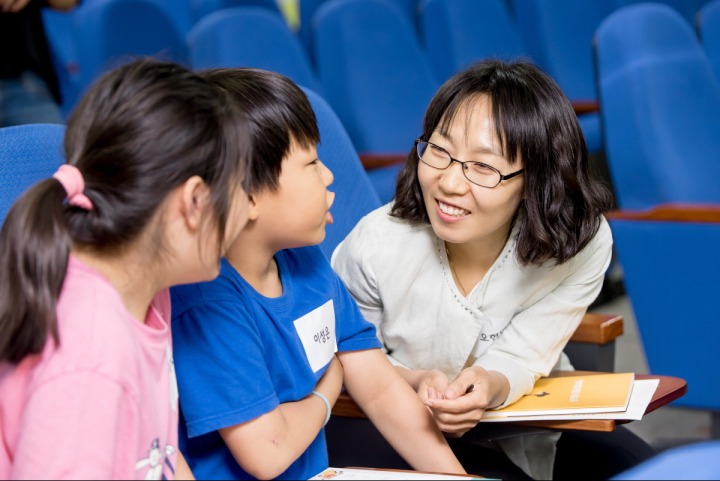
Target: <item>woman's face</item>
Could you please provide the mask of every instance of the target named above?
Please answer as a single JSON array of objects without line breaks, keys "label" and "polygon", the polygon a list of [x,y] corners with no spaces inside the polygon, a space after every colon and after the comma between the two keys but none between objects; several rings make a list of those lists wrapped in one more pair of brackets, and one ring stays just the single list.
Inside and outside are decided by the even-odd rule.
[{"label": "woman's face", "polygon": [[[444,170],[436,169],[420,161],[418,167],[418,176],[422,191],[425,205],[434,232],[442,239],[450,243],[458,244],[475,243],[481,245],[506,241],[514,215],[523,197],[523,174],[501,182],[494,188],[482,187],[471,182],[465,177],[462,166],[455,161]],[[486,95],[469,99],[458,111],[446,134],[435,130],[428,141],[447,151],[452,158],[465,162],[480,162],[496,169],[505,176],[524,167],[518,163],[513,165],[503,156],[500,141],[495,133],[490,100]]]}]

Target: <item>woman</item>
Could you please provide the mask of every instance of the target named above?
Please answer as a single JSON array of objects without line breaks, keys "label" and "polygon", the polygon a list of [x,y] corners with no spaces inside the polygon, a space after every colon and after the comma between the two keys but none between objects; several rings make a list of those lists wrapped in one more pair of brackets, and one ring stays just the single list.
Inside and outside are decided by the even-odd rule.
[{"label": "woman", "polygon": [[[423,129],[399,177],[395,201],[366,216],[334,253],[333,264],[369,320],[376,324],[381,341],[403,377],[431,409],[442,432],[471,441],[474,428],[486,409],[508,406],[529,391],[537,379],[558,368],[572,368],[562,350],[600,290],[612,253],[612,235],[602,213],[613,205],[609,189],[592,176],[585,144],[572,106],[551,77],[529,63],[486,60],[448,79],[434,96],[426,112]],[[551,478],[557,434],[509,439],[499,442],[510,459],[532,477]],[[487,462],[498,457],[493,452],[477,466],[464,465],[467,471],[487,475]],[[456,452],[461,459],[467,443],[455,442]],[[501,469],[502,477],[524,476]],[[469,457],[477,462],[479,450],[471,449]]]}]

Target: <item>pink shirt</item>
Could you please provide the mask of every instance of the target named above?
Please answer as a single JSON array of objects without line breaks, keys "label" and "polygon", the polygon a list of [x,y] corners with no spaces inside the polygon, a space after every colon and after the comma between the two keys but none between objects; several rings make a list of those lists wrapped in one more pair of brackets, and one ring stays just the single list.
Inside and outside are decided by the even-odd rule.
[{"label": "pink shirt", "polygon": [[178,401],[169,327],[170,311],[169,291],[165,290],[154,299],[144,324],[131,317],[114,288],[97,272],[71,257],[57,308],[60,345],[49,341],[42,353],[24,359],[18,366],[0,364],[0,479],[20,478],[41,479],[150,479],[173,478],[177,457]]}]

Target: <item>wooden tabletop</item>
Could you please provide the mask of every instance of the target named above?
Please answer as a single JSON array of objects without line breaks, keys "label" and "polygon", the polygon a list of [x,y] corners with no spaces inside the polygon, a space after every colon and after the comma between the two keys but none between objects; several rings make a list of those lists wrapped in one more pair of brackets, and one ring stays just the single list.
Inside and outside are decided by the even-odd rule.
[{"label": "wooden tabletop", "polygon": [[[533,427],[557,430],[579,430],[609,432],[614,430],[617,425],[632,422],[628,420],[614,420],[588,419],[586,420],[558,421],[512,421],[501,424]],[[669,376],[636,374],[634,379],[659,379],[659,384],[645,412],[647,414],[679,398],[687,392],[687,382],[680,378]],[[366,418],[365,414],[347,393],[342,393],[338,399],[331,413],[335,416],[358,418]],[[599,372],[579,371],[553,372],[550,377],[584,374],[603,374]]]},{"label": "wooden tabletop", "polygon": [[[669,376],[636,374],[634,378],[638,380],[647,379],[659,379],[659,384],[645,412],[647,414],[679,398],[687,392],[687,385],[686,381],[680,378]],[[557,430],[577,430],[609,432],[614,430],[617,425],[631,422],[631,420],[614,420],[589,419],[585,420],[563,421],[536,421],[518,422],[519,425],[538,427]],[[569,375],[578,374],[578,372],[564,372],[556,374],[563,375]],[[582,372],[582,374],[592,374],[592,372]]]}]

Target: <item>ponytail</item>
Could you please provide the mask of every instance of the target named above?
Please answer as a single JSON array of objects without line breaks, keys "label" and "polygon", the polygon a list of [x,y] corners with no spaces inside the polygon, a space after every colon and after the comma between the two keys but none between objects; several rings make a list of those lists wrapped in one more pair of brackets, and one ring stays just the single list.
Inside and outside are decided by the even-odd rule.
[{"label": "ponytail", "polygon": [[[212,217],[207,224],[216,230],[219,257],[223,240],[225,225],[236,191],[241,188],[250,141],[246,117],[228,102],[225,94],[195,73],[180,65],[148,59],[140,59],[105,73],[86,92],[68,119],[64,142],[66,162],[51,179],[41,181],[24,193],[11,209],[0,232],[0,360],[17,364],[26,356],[41,352],[51,336],[56,344],[60,342],[56,308],[66,273],[71,248],[87,249],[98,255],[111,257],[137,240],[154,219],[159,208],[172,191],[193,176],[200,176],[211,190]],[[151,245],[150,257],[160,258],[167,247],[163,239]]]},{"label": "ponytail", "polygon": [[63,213],[66,194],[65,190],[58,180],[48,179],[40,182],[24,193],[11,208],[0,232],[0,362],[5,361],[17,364],[26,356],[42,352],[50,334],[55,342],[59,343],[56,316],[56,305],[66,272],[71,243]]}]

